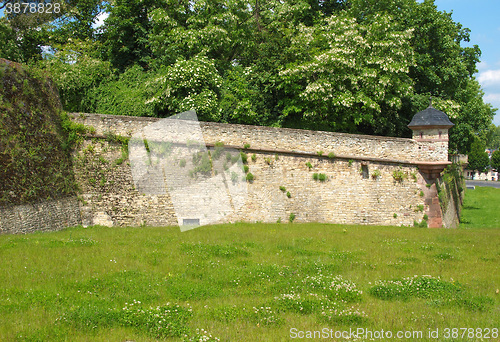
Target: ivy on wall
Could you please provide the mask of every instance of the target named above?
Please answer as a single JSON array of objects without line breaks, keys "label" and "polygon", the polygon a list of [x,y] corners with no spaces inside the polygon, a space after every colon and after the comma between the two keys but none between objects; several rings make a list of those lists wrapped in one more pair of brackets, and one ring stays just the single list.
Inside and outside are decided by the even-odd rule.
[{"label": "ivy on wall", "polygon": [[0,58],[0,206],[5,206],[37,202],[43,200],[60,198],[76,194],[77,186],[74,178],[70,152],[87,131],[84,125],[73,123],[62,110],[57,90],[50,79],[45,74],[34,71],[28,71],[19,64]]}]

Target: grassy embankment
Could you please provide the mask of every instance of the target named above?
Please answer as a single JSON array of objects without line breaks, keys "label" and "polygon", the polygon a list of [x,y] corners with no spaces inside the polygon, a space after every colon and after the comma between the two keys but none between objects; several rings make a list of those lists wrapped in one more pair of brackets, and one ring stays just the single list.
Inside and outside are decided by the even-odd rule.
[{"label": "grassy embankment", "polygon": [[500,189],[489,187],[475,187],[475,190],[467,189],[464,199],[464,204],[461,221],[461,227],[466,228],[500,228]]},{"label": "grassy embankment", "polygon": [[[195,340],[197,329],[203,329],[225,341],[290,341],[290,329],[310,331],[328,328],[334,332],[357,328],[379,331],[423,331],[422,341],[478,341],[477,337],[445,339],[444,328],[483,328],[500,328],[500,271],[500,229],[437,229],[309,224],[236,224],[204,227],[182,233],[176,228],[74,228],[52,233],[40,233],[24,236],[0,236],[0,280],[0,341],[120,341]],[[472,222],[476,219],[472,212],[493,199],[481,197],[482,189],[467,192],[464,216]],[[439,328],[440,339],[427,339],[429,329]],[[491,216],[485,226],[493,226]],[[498,220],[498,210],[491,213]],[[484,340],[498,341],[498,337]]]}]

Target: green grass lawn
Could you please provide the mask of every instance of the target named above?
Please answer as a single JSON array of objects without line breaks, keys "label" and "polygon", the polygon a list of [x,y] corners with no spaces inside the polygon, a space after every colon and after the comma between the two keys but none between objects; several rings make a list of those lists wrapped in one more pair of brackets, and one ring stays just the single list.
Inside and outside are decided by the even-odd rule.
[{"label": "green grass lawn", "polygon": [[460,227],[465,228],[500,228],[500,189],[489,187],[480,187],[476,186],[474,190],[470,189],[466,189]]},{"label": "green grass lawn", "polygon": [[[60,232],[0,236],[0,341],[194,341],[209,333],[223,341],[290,341],[302,331],[338,332],[361,328],[373,331],[423,331],[423,338],[405,339],[423,341],[478,341],[477,336],[451,339],[446,337],[444,328],[481,328],[490,338],[484,341],[497,341],[500,318],[500,271],[500,229],[436,229],[315,224],[241,224],[206,226],[182,233],[176,227],[158,228],[71,228]],[[439,329],[439,339],[427,338],[429,330]],[[356,341],[370,340],[361,335]]]}]

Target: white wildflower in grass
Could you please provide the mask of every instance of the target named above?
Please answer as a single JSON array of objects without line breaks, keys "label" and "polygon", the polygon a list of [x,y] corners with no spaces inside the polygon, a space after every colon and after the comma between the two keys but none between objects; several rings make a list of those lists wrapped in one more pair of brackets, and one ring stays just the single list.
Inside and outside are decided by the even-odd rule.
[{"label": "white wildflower in grass", "polygon": [[253,307],[253,313],[252,317],[254,321],[255,322],[259,325],[279,325],[283,323],[283,321],[277,314],[270,306],[263,306],[259,307]]},{"label": "white wildflower in grass", "polygon": [[321,316],[325,321],[332,322],[337,322],[345,324],[360,323],[364,321],[368,317],[366,313],[358,308],[357,306],[353,306],[345,307],[334,303],[333,305],[331,304],[322,307]]},{"label": "white wildflower in grass", "polygon": [[378,281],[369,290],[370,294],[379,298],[389,300],[393,299],[406,300],[413,298],[424,298],[429,300],[426,304],[437,306],[454,306],[463,307],[472,311],[487,311],[495,301],[486,296],[478,296],[470,292],[463,286],[453,281],[445,281],[429,275],[414,276],[395,280],[384,280]]},{"label": "white wildflower in grass", "polygon": [[184,335],[183,341],[186,342],[205,342],[220,341],[219,337],[212,336],[212,334],[207,331],[203,329],[196,329],[196,333],[192,336]]},{"label": "white wildflower in grass", "polygon": [[355,302],[361,300],[362,291],[357,289],[356,284],[348,280],[344,279],[339,275],[335,276],[331,276],[320,274],[314,276],[308,276],[302,280],[303,284],[307,287],[315,290],[319,290],[323,293],[327,295],[331,298],[334,298],[348,302]]},{"label": "white wildflower in grass", "polygon": [[175,337],[179,337],[187,332],[187,323],[191,315],[191,310],[190,306],[182,307],[180,305],[167,303],[166,305],[146,308],[148,309],[143,308],[140,301],[133,300],[133,303],[126,303],[121,313],[121,323],[126,326],[132,326],[139,330],[146,331],[151,335],[158,338]]}]

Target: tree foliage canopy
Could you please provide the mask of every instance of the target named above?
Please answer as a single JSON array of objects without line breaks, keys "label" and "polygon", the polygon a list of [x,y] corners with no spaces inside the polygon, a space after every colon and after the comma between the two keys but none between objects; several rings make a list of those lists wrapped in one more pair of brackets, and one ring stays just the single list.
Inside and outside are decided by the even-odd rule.
[{"label": "tree foliage canopy", "polygon": [[485,152],[485,145],[477,138],[471,145],[471,150],[468,156],[468,168],[475,171],[476,170],[480,172],[485,172],[490,163],[489,157],[487,152]]},{"label": "tree foliage canopy", "polygon": [[[469,30],[453,20],[450,13],[438,11],[433,1],[399,0],[380,1],[374,0],[120,0],[105,2],[98,0],[66,1],[63,13],[51,20],[12,18],[0,22],[0,36],[6,41],[0,48],[0,56],[23,62],[36,59],[39,67],[50,70],[61,92],[63,104],[67,110],[164,117],[188,109],[196,109],[202,120],[408,137],[412,132],[406,127],[415,113],[426,108],[429,96],[433,96],[435,107],[447,113],[455,125],[450,132],[450,149],[464,153],[469,152],[476,135],[486,143],[495,109],[483,101],[483,91],[474,76],[481,52],[478,46],[463,47],[462,43],[470,41]],[[102,10],[110,15],[99,29],[93,26]],[[41,46],[50,46],[55,51],[43,59]]]}]

